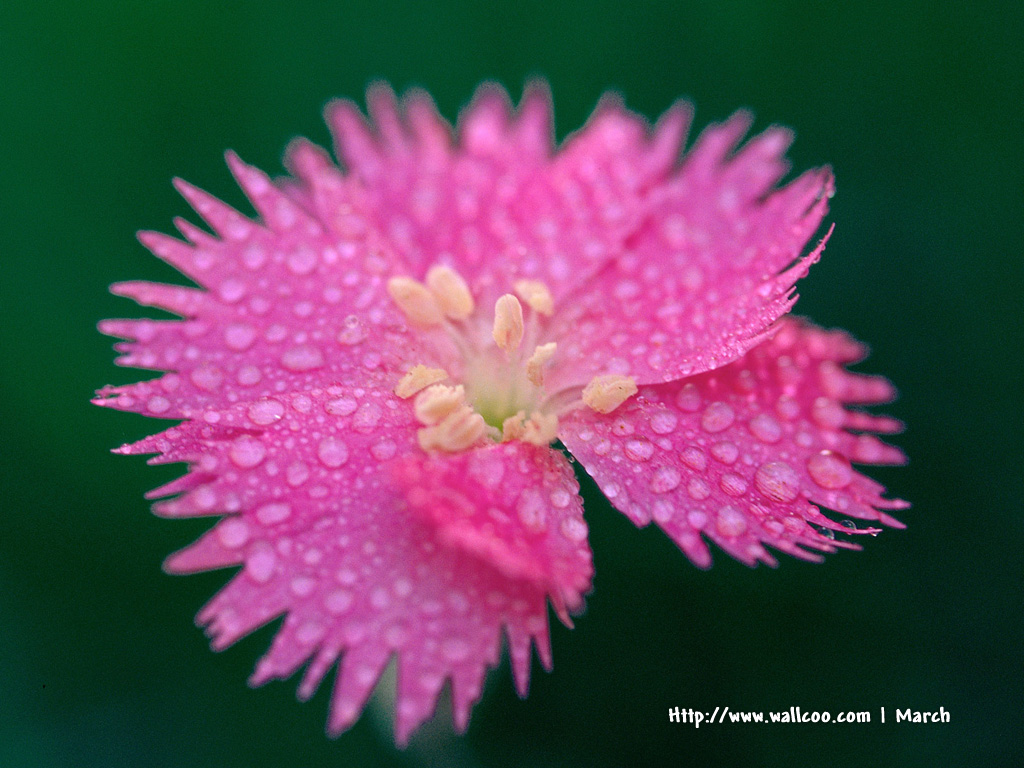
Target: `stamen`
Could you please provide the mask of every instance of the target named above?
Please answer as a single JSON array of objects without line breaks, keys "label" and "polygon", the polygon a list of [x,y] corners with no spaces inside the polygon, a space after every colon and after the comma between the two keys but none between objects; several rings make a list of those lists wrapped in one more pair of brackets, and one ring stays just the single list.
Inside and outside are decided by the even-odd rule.
[{"label": "stamen", "polygon": [[524,334],[524,325],[522,307],[518,299],[510,294],[505,294],[499,298],[495,306],[495,317],[493,331],[493,338],[499,347],[509,354],[519,348]]},{"label": "stamen", "polygon": [[512,416],[508,417],[503,421],[502,428],[502,441],[507,442],[513,440],[517,440],[521,438],[525,430],[524,424],[525,412],[521,410]]},{"label": "stamen", "polygon": [[485,436],[487,426],[482,416],[474,412],[470,406],[464,405],[448,415],[440,424],[420,429],[417,436],[420,446],[425,450],[439,450],[453,452],[464,450],[478,442]]},{"label": "stamen", "polygon": [[461,385],[453,387],[436,384],[429,387],[419,394],[414,404],[414,409],[416,417],[421,423],[428,426],[437,424],[442,421],[457,409],[465,404],[465,388]]},{"label": "stamen", "polygon": [[504,420],[502,434],[502,442],[516,440],[540,446],[548,445],[556,439],[558,427],[558,417],[554,414],[546,414],[535,410],[527,420],[524,411],[520,411]]},{"label": "stamen", "polygon": [[441,308],[433,295],[424,285],[409,277],[400,276],[392,278],[388,281],[387,288],[391,297],[410,321],[417,325],[427,327],[441,324],[444,318]]},{"label": "stamen", "polygon": [[445,370],[438,368],[429,368],[424,365],[416,365],[405,374],[395,388],[395,394],[402,399],[406,399],[419,392],[429,386],[445,380],[449,376]]},{"label": "stamen", "polygon": [[[493,341],[505,353],[504,360],[481,344],[475,301],[466,280],[449,266],[431,266],[422,282],[407,276],[396,276],[387,281],[388,292],[411,325],[427,328],[443,328],[464,363],[453,381],[446,369],[419,364],[408,369],[395,386],[394,393],[402,399],[414,398],[412,404],[415,417],[422,426],[416,434],[423,450],[457,452],[485,442],[517,441],[545,447],[557,439],[560,409],[550,407],[562,395],[573,397],[572,408],[584,404],[607,414],[638,390],[633,379],[621,376],[596,377],[581,394],[578,386],[545,398],[544,383],[546,368],[558,350],[555,342],[537,344],[542,332],[543,316],[552,316],[554,301],[546,284],[536,280],[519,280],[514,283],[514,292],[501,295],[494,304]],[[524,301],[529,312],[524,319]],[[447,356],[437,362],[449,363]]]},{"label": "stamen", "polygon": [[587,384],[582,393],[582,400],[587,406],[600,413],[607,414],[615,410],[627,399],[636,393],[638,389],[635,381],[632,377],[612,374],[595,377]]},{"label": "stamen", "polygon": [[449,318],[455,320],[464,320],[474,312],[475,304],[466,282],[457,272],[446,266],[434,266],[427,272],[426,283],[444,314]]},{"label": "stamen", "polygon": [[542,386],[543,380],[543,367],[552,357],[556,350],[557,345],[554,341],[545,344],[537,346],[533,354],[527,362],[526,367],[527,376],[531,383],[538,387]]},{"label": "stamen", "polygon": [[558,417],[554,414],[545,414],[535,410],[525,423],[523,433],[520,439],[525,442],[540,446],[547,446],[556,439],[558,430]]},{"label": "stamen", "polygon": [[517,280],[513,286],[517,295],[535,311],[542,315],[549,316],[553,315],[553,298],[547,286],[540,280]]}]

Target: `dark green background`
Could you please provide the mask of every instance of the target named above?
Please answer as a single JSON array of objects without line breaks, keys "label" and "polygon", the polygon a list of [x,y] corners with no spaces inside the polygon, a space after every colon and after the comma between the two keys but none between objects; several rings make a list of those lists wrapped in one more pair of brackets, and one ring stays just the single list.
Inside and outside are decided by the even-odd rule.
[{"label": "dark green background", "polygon": [[[307,766],[444,764],[447,749],[459,765],[1020,765],[1022,760],[1022,458],[1021,444],[1022,76],[1020,3],[888,2],[520,3],[505,9],[486,2],[281,4],[195,0],[73,3],[9,1],[0,5],[0,287],[0,468],[0,766]],[[276,173],[284,144],[296,133],[327,142],[319,110],[333,96],[360,97],[371,78],[428,88],[452,118],[480,80],[493,77],[517,92],[532,74],[551,79],[560,137],[581,124],[605,88],[619,89],[631,107],[653,118],[679,95],[695,100],[698,128],[744,105],[757,111],[759,128],[776,121],[796,128],[795,168],[830,162],[836,168],[835,237],[803,286],[800,313],[850,330],[874,346],[864,370],[889,374],[903,394],[890,410],[910,425],[897,442],[912,456],[909,467],[872,473],[916,506],[903,515],[910,529],[869,539],[862,553],[839,553],[820,566],[784,559],[779,570],[750,570],[719,555],[709,573],[696,570],[657,531],[637,531],[597,496],[587,499],[597,570],[595,590],[575,631],[554,629],[555,671],[536,674],[528,700],[515,698],[506,664],[493,674],[465,738],[451,739],[446,722],[423,731],[404,754],[393,750],[387,728],[369,716],[336,742],[323,737],[328,685],[306,706],[294,702],[294,682],[249,691],[243,681],[273,633],[266,629],[219,656],[211,653],[191,617],[227,575],[169,578],[159,571],[163,556],[194,538],[208,522],[167,522],[151,516],[141,495],[178,471],[108,454],[109,448],[156,430],[161,423],[88,405],[93,388],[136,377],[112,365],[111,341],[94,331],[98,319],[139,312],[105,291],[110,282],[133,278],[180,280],[133,240],[137,228],[169,229],[172,216],[188,212],[168,182],[178,174],[241,206],[221,157],[225,147]],[[668,706],[715,708],[872,710],[872,725],[683,726],[667,724]],[[895,707],[934,710],[951,711],[950,725],[893,724]]]}]

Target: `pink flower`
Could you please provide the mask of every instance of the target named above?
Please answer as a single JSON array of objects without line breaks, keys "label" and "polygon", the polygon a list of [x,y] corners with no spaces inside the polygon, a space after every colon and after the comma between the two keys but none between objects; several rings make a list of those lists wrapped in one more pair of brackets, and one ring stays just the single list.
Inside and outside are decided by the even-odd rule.
[{"label": "pink flower", "polygon": [[776,563],[765,545],[807,560],[852,544],[831,533],[866,533],[822,515],[819,504],[846,518],[901,525],[884,511],[906,507],[850,465],[902,463],[904,454],[871,435],[899,430],[897,421],[846,407],[888,401],[895,393],[886,380],[846,371],[866,350],[846,335],[785,316],[796,300],[792,285],[820,255],[824,242],[802,255],[825,215],[833,179],[828,169],[810,170],[779,189],[791,132],[774,126],[737,149],[752,120],[745,112],[707,129],[679,162],[691,110],[678,103],[650,129],[612,97],[604,100],[586,126],[553,151],[550,101],[544,86],[530,86],[514,113],[503,90],[482,86],[453,134],[425,93],[413,92],[401,102],[384,86],[370,89],[368,125],[352,102],[331,103],[326,112],[345,171],[305,140],[292,143],[285,159],[293,177],[275,182],[228,153],[228,165],[260,215],[253,221],[182,181],[177,188],[217,234],[176,221],[188,244],[154,232],[139,235],[145,246],[200,285],[200,289],[140,282],[117,283],[113,292],[182,315],[183,321],[109,320],[100,330],[121,338],[119,365],[168,371],[161,378],[100,390],[98,404],[182,422],[116,453],[158,454],[153,463],[188,462],[189,474],[153,492],[156,514],[172,517],[222,515],[208,534],[166,561],[172,574],[243,566],[197,617],[219,650],[281,615],[284,623],[251,679],[254,686],[307,667],[298,692],[305,699],[340,658],[328,729],[334,735],[354,723],[389,659],[397,657],[396,738],[400,744],[431,714],[445,679],[451,679],[455,726],[464,730],[487,669],[497,664],[504,632],[519,693],[527,692],[531,641],[550,669],[547,600],[567,625],[591,587],[592,558],[571,463],[550,444],[560,439],[617,507],[640,527],[655,521],[700,568],[712,563],[706,539],[746,564]]}]

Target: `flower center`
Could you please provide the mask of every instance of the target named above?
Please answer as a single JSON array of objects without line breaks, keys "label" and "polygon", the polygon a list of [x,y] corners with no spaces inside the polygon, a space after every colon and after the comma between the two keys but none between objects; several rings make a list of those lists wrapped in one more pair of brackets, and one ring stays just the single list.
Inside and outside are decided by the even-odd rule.
[{"label": "flower center", "polygon": [[[406,276],[390,278],[387,291],[409,321],[426,333],[445,332],[458,354],[443,367],[413,366],[398,383],[394,392],[403,399],[414,398],[414,413],[422,426],[417,435],[423,450],[461,451],[486,441],[518,440],[544,446],[556,439],[559,413],[583,405],[607,414],[638,390],[633,378],[622,376],[597,376],[585,387],[554,398],[544,390],[545,371],[556,361],[557,342],[542,340],[555,309],[551,292],[541,281],[519,280],[513,284],[514,293],[503,294],[494,305],[493,315],[480,311],[464,278],[447,266],[434,266],[427,272],[425,284]],[[457,378],[448,371],[458,371]]]}]

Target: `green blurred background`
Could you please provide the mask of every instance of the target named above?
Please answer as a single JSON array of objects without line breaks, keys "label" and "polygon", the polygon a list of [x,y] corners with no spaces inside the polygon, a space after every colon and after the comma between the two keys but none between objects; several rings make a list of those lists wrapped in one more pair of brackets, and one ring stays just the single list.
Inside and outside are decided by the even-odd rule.
[{"label": "green blurred background", "polygon": [[[1021,337],[1022,253],[1022,12],[1020,3],[727,1],[634,3],[462,2],[213,3],[197,0],[69,3],[9,1],[0,5],[0,140],[2,248],[0,408],[0,766],[82,766],[601,765],[1022,765],[1022,564]],[[815,566],[784,558],[780,568],[749,570],[719,554],[710,572],[697,571],[656,530],[637,531],[596,495],[587,500],[597,571],[595,590],[575,631],[554,628],[555,671],[536,674],[528,700],[515,698],[506,664],[493,674],[465,738],[450,739],[445,721],[425,729],[404,753],[392,748],[388,723],[371,714],[336,742],[323,737],[328,685],[307,705],[295,703],[293,682],[248,691],[244,679],[273,634],[268,628],[219,655],[211,654],[191,618],[227,574],[172,578],[160,573],[161,560],[204,530],[203,521],[171,522],[152,517],[141,495],[179,472],[108,454],[110,448],[154,431],[160,422],[89,406],[93,388],[136,378],[112,365],[111,341],[94,331],[98,319],[140,313],[106,289],[122,278],[182,279],[134,242],[137,228],[170,229],[172,216],[189,213],[168,182],[178,174],[243,207],[221,158],[224,148],[276,173],[284,144],[297,133],[327,143],[319,111],[331,96],[361,97],[370,79],[427,87],[451,119],[483,78],[495,78],[517,93],[534,74],[550,78],[560,138],[583,122],[604,89],[618,89],[633,108],[652,118],[681,95],[697,103],[697,128],[744,105],[757,111],[759,128],[778,121],[798,130],[791,156],[798,170],[829,161],[836,169],[835,236],[803,287],[798,312],[872,342],[874,355],[860,369],[890,375],[903,394],[889,410],[910,425],[897,442],[912,456],[910,467],[871,473],[915,506],[902,516],[910,528],[869,539],[862,553],[840,553]],[[872,725],[669,725],[669,706],[743,709],[872,710]],[[936,709],[953,714],[948,725],[895,725],[894,708]]]}]

